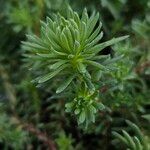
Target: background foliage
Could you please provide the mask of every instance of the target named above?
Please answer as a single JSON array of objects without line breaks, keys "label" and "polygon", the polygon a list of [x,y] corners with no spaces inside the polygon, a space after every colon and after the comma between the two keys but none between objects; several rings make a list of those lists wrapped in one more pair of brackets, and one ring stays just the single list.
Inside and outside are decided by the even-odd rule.
[{"label": "background foliage", "polygon": [[[96,150],[100,149],[104,150],[113,149],[149,150],[150,132],[149,124],[150,122],[149,112],[150,98],[150,35],[150,2],[146,0],[78,0],[74,1],[54,0],[1,0],[0,4],[0,75],[0,146],[4,149],[36,149],[85,150]],[[39,87],[34,83],[31,82],[33,75],[24,62],[23,51],[20,42],[26,40],[26,34],[35,34],[39,36],[41,27],[40,20],[45,21],[47,16],[52,17],[54,13],[58,12],[62,15],[66,16],[66,3],[69,3],[72,8],[78,12],[80,16],[85,6],[89,15],[94,11],[99,12],[101,21],[103,25],[104,36],[102,40],[105,41],[117,36],[130,35],[128,39],[105,49],[99,55],[109,55],[113,57],[124,54],[123,58],[110,66],[119,68],[113,71],[108,75],[101,74],[101,81],[96,83],[99,90],[99,100],[105,105],[105,110],[96,112],[96,122],[90,125],[86,130],[84,126],[78,126],[76,118],[72,115],[65,112],[65,104],[69,93],[61,94],[56,94],[55,91],[58,87],[57,81]],[[38,75],[38,71],[33,73]]]}]

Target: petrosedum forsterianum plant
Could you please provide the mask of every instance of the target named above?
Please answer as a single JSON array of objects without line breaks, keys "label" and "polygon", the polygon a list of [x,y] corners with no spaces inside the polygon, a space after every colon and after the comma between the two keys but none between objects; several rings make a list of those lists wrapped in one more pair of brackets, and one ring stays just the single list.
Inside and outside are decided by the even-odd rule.
[{"label": "petrosedum forsterianum plant", "polygon": [[142,132],[137,125],[128,120],[126,120],[126,122],[129,126],[134,132],[137,135],[132,136],[127,132],[124,130],[122,130],[122,134],[120,134],[114,131],[113,133],[112,131],[112,133],[116,139],[117,139],[121,142],[126,145],[127,149],[128,150],[148,150],[150,149],[149,138],[142,133]]},{"label": "petrosedum forsterianum plant", "polygon": [[[114,38],[106,42],[99,43],[103,36],[103,32],[101,30],[102,24],[99,20],[99,14],[94,13],[89,17],[85,8],[81,17],[69,7],[68,6],[67,17],[65,18],[59,14],[55,15],[54,19],[47,17],[46,22],[47,23],[41,22],[41,33],[39,37],[35,35],[27,35],[28,41],[23,42],[23,47],[26,51],[25,56],[28,62],[32,67],[32,69],[38,71],[39,76],[34,80],[40,84],[41,84],[55,77],[60,80],[65,77],[65,79],[58,86],[56,93],[60,93],[64,91],[70,84],[74,84],[76,87],[75,89],[82,88],[87,90],[88,95],[95,95],[96,90],[93,80],[96,77],[92,75],[101,72],[109,72],[109,67],[105,65],[108,57],[104,56],[98,55],[99,52],[106,47],[116,43],[123,40],[129,36],[118,37],[120,38]],[[79,116],[84,114],[83,113],[85,105],[78,115],[80,119],[79,123],[82,123],[87,120],[88,117],[86,113],[84,118]],[[83,101],[88,97],[92,97],[92,104],[94,100],[93,96],[87,96]],[[78,98],[76,98],[72,101],[78,101]],[[95,112],[96,107],[92,108]],[[92,119],[94,123],[95,119]]]}]

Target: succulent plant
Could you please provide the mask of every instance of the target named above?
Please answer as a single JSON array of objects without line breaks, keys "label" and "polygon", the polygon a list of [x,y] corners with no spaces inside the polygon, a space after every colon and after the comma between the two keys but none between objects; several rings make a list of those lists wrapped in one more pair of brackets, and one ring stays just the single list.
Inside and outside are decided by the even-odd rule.
[{"label": "succulent plant", "polygon": [[[97,54],[106,47],[116,43],[123,40],[129,36],[124,36],[112,39],[108,41],[99,43],[103,36],[103,31],[101,31],[102,24],[99,20],[99,13],[95,14],[94,12],[89,18],[86,8],[84,10],[81,17],[69,7],[66,18],[59,14],[55,15],[54,19],[47,17],[46,22],[41,22],[41,33],[39,37],[35,35],[27,35],[28,41],[23,42],[23,48],[27,51],[25,55],[28,61],[32,66],[33,69],[37,70],[42,74],[34,80],[40,84],[50,80],[55,77],[60,79],[65,76],[65,80],[57,87],[56,93],[63,92],[70,84],[74,82],[77,88],[80,88],[83,83],[85,88],[87,88],[89,93],[93,94],[96,88],[92,81],[98,73],[110,71],[109,64],[106,62],[111,60],[106,56]],[[75,98],[76,100],[79,98]]]}]

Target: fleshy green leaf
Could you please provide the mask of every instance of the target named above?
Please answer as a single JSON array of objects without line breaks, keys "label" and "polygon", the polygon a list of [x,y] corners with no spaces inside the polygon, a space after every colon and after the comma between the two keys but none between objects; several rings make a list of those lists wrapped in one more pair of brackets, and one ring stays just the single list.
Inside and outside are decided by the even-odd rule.
[{"label": "fleshy green leaf", "polygon": [[79,124],[83,123],[85,120],[85,111],[82,111],[79,116]]},{"label": "fleshy green leaf", "polygon": [[128,145],[128,141],[121,135],[116,132],[113,131],[112,133],[113,135],[114,136],[127,145]]},{"label": "fleshy green leaf", "polygon": [[92,53],[96,54],[103,49],[107,47],[117,43],[123,40],[124,40],[130,36],[121,36],[123,37],[114,38],[108,41],[101,43],[97,45],[92,48],[87,49],[86,48],[85,53]]},{"label": "fleshy green leaf", "polygon": [[50,66],[50,69],[56,69],[67,62],[67,60],[59,60],[61,61],[57,62]]},{"label": "fleshy green leaf", "polygon": [[74,75],[71,76],[66,80],[62,83],[56,91],[56,93],[60,93],[66,89],[74,78],[76,76]]},{"label": "fleshy green leaf", "polygon": [[135,143],[134,143],[132,138],[131,137],[127,132],[123,130],[124,131],[122,131],[124,136],[128,142],[128,145],[134,150],[135,150]]},{"label": "fleshy green leaf", "polygon": [[69,65],[64,65],[62,66],[56,70],[47,74],[42,76],[41,78],[40,76],[38,83],[42,83],[47,81],[54,77],[55,76],[61,71],[67,67]]},{"label": "fleshy green leaf", "polygon": [[107,68],[99,63],[98,63],[94,61],[89,60],[85,62],[91,65],[100,69],[101,70],[107,70]]}]

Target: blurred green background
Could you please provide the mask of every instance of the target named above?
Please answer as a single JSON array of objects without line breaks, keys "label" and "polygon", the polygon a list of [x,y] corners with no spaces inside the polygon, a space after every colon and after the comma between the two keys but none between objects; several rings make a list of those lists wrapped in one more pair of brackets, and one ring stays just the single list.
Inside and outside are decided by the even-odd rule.
[{"label": "blurred green background", "polygon": [[[48,149],[69,150],[107,150],[112,149],[117,150],[123,150],[127,147],[120,143],[114,144],[111,131],[115,131],[119,132],[123,129],[130,132],[130,129],[125,122],[125,119],[130,120],[140,127],[145,138],[150,142],[150,129],[149,127],[150,119],[149,115],[150,109],[150,1],[146,0],[0,0],[0,149],[26,150],[44,150]],[[89,14],[97,10],[100,14],[100,19],[103,23],[104,41],[122,35],[130,35],[129,39],[112,47],[107,48],[105,53],[113,55],[117,51],[124,54],[127,58],[122,63],[118,64],[118,68],[122,71],[113,75],[116,79],[115,83],[119,83],[117,92],[107,92],[105,86],[99,90],[103,93],[101,98],[107,109],[97,114],[96,123],[90,126],[88,130],[78,126],[74,117],[64,112],[65,97],[57,96],[54,91],[55,83],[48,87],[37,87],[31,81],[33,77],[23,60],[21,45],[21,41],[26,40],[26,34],[34,34],[39,35],[40,31],[40,20],[45,21],[46,16],[52,17],[53,14],[58,12],[65,16],[68,3],[79,15],[86,6]],[[135,134],[131,130],[131,135]]]}]

